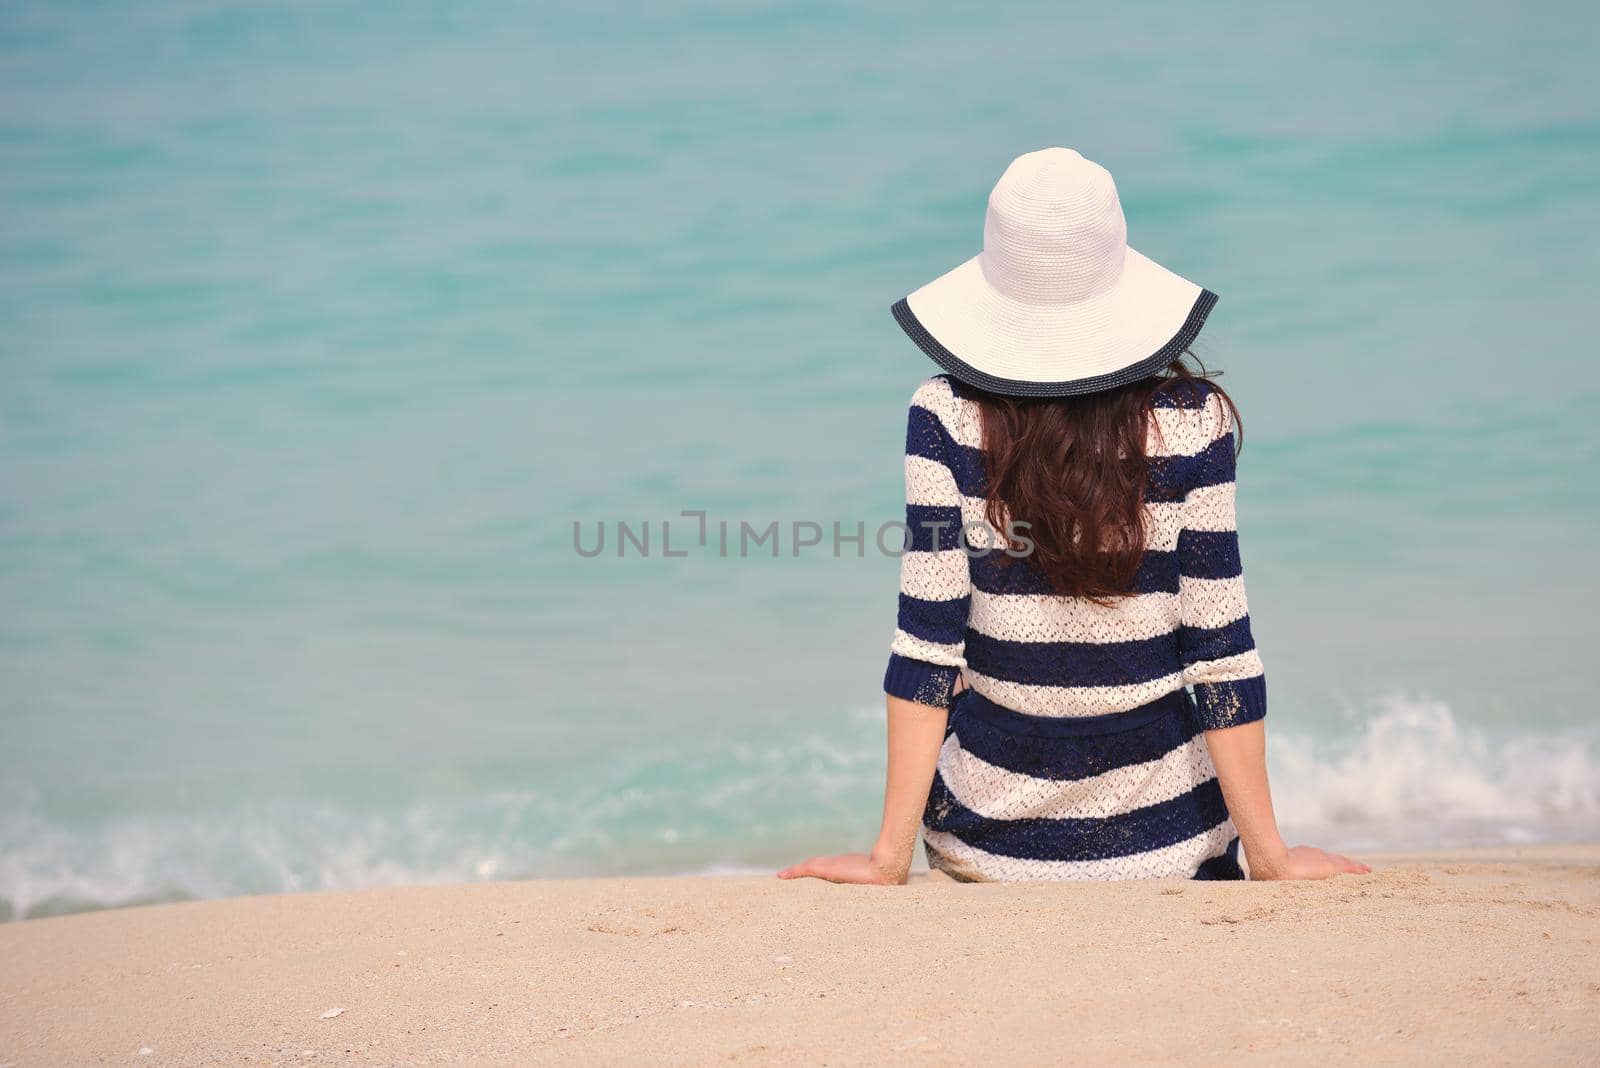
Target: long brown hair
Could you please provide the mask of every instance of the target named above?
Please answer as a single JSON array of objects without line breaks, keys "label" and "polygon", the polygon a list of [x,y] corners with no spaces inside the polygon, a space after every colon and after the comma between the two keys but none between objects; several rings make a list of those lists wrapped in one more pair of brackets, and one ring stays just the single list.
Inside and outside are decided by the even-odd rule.
[{"label": "long brown hair", "polygon": [[1008,530],[1007,523],[1027,523],[1026,535],[1035,544],[1026,561],[1038,569],[1056,594],[1088,598],[1105,605],[1131,592],[1146,543],[1145,497],[1150,475],[1146,444],[1154,406],[1163,394],[1208,383],[1239,427],[1237,407],[1201,363],[1187,351],[1160,373],[1122,387],[1078,396],[1058,398],[1015,398],[967,388],[981,405],[986,476],[986,518],[997,531]]}]

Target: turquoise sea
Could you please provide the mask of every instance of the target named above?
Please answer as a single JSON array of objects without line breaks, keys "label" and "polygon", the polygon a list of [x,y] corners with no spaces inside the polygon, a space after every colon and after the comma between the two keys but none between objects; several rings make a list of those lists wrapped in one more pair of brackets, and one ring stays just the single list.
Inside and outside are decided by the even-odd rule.
[{"label": "turquoise sea", "polygon": [[[0,917],[186,897],[477,878],[756,869],[871,840],[882,770],[881,675],[894,620],[897,564],[875,552],[789,551],[793,522],[874,526],[899,517],[905,402],[932,367],[896,330],[888,304],[977,250],[986,192],[1014,154],[1052,144],[1073,145],[1117,175],[1134,245],[1223,295],[1199,348],[1244,409],[1240,514],[1255,629],[1270,674],[1272,766],[1282,819],[1293,835],[1351,849],[1600,838],[1599,628],[1600,385],[1593,318],[1600,285],[1600,19],[1591,5],[1014,5],[675,3],[34,2],[0,5]],[[682,511],[784,528],[781,556],[723,557],[694,543]],[[651,556],[578,555],[572,526],[652,525]]]}]

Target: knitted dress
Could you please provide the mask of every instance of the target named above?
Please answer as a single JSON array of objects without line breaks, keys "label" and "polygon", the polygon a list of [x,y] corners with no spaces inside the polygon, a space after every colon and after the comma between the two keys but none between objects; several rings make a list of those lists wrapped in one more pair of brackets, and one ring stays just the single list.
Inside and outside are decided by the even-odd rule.
[{"label": "knitted dress", "polygon": [[[984,473],[979,406],[958,381],[943,375],[924,381],[911,400],[905,462],[908,544],[902,563],[898,623],[884,685],[889,694],[950,710],[949,724],[924,816],[924,840],[930,864],[962,880],[1194,878],[1241,878],[1237,838],[1201,731],[1247,723],[1265,715],[1265,679],[1250,629],[1235,526],[1233,430],[1224,403],[1205,382],[1183,382],[1157,396],[1147,444],[1146,545],[1132,595],[1106,605],[1054,594],[1031,562],[976,551],[984,545]],[[959,674],[969,687],[950,697]]]}]

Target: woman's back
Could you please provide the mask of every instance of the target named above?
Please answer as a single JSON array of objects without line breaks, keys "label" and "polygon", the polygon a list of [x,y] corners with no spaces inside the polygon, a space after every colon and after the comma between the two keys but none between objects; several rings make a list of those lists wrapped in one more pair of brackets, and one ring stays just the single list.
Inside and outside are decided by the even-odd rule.
[{"label": "woman's back", "polygon": [[899,624],[892,648],[889,692],[919,700],[932,696],[965,666],[968,684],[991,701],[1033,716],[1076,717],[1125,712],[1192,684],[1202,707],[1217,712],[1260,703],[1262,667],[1251,636],[1234,519],[1234,436],[1228,409],[1219,392],[1201,379],[1178,380],[1153,395],[1146,439],[1149,473],[1145,494],[1145,548],[1130,595],[1103,604],[1089,598],[1057,596],[1040,569],[999,551],[971,555],[957,543],[956,523],[968,530],[975,551],[999,534],[986,520],[986,482],[981,404],[974,390],[942,374],[921,384],[911,401],[906,451],[907,525],[912,528],[911,547],[903,559]]},{"label": "woman's back", "polygon": [[[1225,398],[1203,380],[1178,377],[1151,391],[1145,434],[1143,545],[1129,594],[1103,599],[1055,593],[1044,568],[986,547],[1011,544],[990,520],[982,395],[946,375],[919,386],[909,412],[905,468],[910,549],[903,558],[899,620],[885,682],[888,693],[951,710],[924,817],[924,837],[931,864],[961,879],[1197,877],[1238,878],[1237,840],[1202,732],[1258,718],[1265,710],[1264,676],[1250,631],[1234,518],[1234,435]],[[950,700],[958,671],[971,689]]]}]

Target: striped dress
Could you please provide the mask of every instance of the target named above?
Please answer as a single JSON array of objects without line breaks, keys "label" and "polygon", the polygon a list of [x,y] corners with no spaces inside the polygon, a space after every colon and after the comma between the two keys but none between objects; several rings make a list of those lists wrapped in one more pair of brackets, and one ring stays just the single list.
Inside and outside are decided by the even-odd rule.
[{"label": "striped dress", "polygon": [[[1238,845],[1202,732],[1249,722],[1265,715],[1264,670],[1251,635],[1235,525],[1233,429],[1224,403],[1205,382],[1184,382],[1158,395],[1147,445],[1146,544],[1133,595],[1106,605],[1053,594],[1030,562],[963,548],[961,527],[974,547],[985,545],[984,473],[979,405],[958,381],[943,375],[924,381],[911,400],[905,462],[908,550],[902,558],[898,623],[884,685],[889,694],[950,710],[949,725],[924,816],[924,841],[930,865],[962,880],[1197,878],[1241,878]],[[949,696],[961,674],[968,688]]]}]

